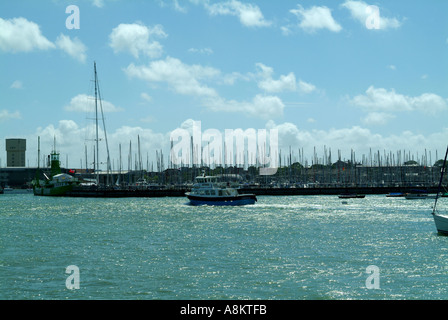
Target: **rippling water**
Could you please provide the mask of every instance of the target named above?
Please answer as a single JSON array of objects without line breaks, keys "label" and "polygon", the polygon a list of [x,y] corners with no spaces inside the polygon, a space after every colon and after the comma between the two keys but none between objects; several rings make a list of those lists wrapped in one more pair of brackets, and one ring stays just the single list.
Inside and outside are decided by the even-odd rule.
[{"label": "rippling water", "polygon": [[[260,196],[256,205],[240,207],[187,206],[185,198],[86,199],[35,197],[31,195],[6,195],[0,195],[0,299],[444,299],[448,298],[448,238],[437,234],[431,214],[432,200],[409,200],[368,195],[363,199],[349,199],[345,205],[335,196],[292,196],[278,197]],[[77,265],[80,275],[80,288],[73,290],[66,289],[66,266]],[[368,289],[365,284],[369,276],[365,269],[372,264],[378,268],[378,289]]]}]

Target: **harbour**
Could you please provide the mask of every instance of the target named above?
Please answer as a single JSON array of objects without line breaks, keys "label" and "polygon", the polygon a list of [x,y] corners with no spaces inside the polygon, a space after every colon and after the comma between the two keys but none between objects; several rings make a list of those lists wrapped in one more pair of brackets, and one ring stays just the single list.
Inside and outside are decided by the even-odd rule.
[{"label": "harbour", "polygon": [[[281,319],[304,313],[302,301],[448,300],[448,157],[446,33],[448,1],[416,2],[408,7],[399,2],[379,0],[372,4],[357,0],[303,2],[238,0],[142,1],[91,0],[72,4],[62,1],[45,1],[24,5],[14,1],[0,1],[0,50],[2,70],[0,92],[0,299],[9,301],[36,300],[144,300],[150,316],[178,319],[186,316]],[[332,316],[338,312],[331,302]]]},{"label": "harbour", "polygon": [[[155,300],[212,299],[341,300],[353,299],[360,300],[433,300],[446,299],[448,292],[446,249],[447,237],[437,234],[431,214],[432,200],[408,201],[402,198],[388,198],[382,195],[367,196],[363,199],[348,199],[345,205],[335,196],[259,196],[256,205],[233,207],[189,206],[185,197],[116,199],[90,198],[80,201],[76,198],[56,197],[36,197],[31,194],[7,194],[0,197],[0,215],[2,222],[1,242],[3,247],[0,298],[5,299],[49,300],[70,299],[108,299]],[[79,290],[68,290],[66,268],[73,265],[79,268],[80,277]],[[368,287],[370,273],[365,270],[372,265],[378,268],[379,288]],[[440,198],[440,207],[446,206],[446,198]]]}]

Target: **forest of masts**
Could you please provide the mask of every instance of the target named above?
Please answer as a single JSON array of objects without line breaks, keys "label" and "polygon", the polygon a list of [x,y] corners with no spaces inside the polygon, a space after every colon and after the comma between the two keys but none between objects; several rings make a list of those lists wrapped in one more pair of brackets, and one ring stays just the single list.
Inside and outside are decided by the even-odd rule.
[{"label": "forest of masts", "polygon": [[[146,153],[146,166],[140,148],[140,139],[139,137],[137,152],[133,153],[131,143],[129,144],[128,163],[126,170],[122,165],[121,146],[119,146],[120,156],[118,161],[109,161],[107,173],[111,176],[107,183],[118,180],[122,183],[134,183],[138,180],[154,184],[175,185],[180,185],[192,183],[195,177],[202,174],[211,175],[223,175],[229,179],[239,177],[240,183],[261,185],[308,187],[318,186],[324,187],[364,186],[369,187],[392,186],[396,187],[405,186],[412,186],[431,187],[438,184],[440,177],[440,169],[443,163],[436,150],[433,163],[433,152],[425,150],[421,154],[403,150],[392,152],[370,150],[369,154],[362,154],[360,159],[356,157],[355,151],[351,150],[349,159],[343,157],[341,150],[337,150],[337,160],[333,161],[331,148],[323,147],[323,153],[320,157],[315,146],[311,159],[306,157],[303,148],[295,151],[290,147],[286,152],[280,150],[278,156],[278,169],[274,175],[262,176],[258,173],[261,166],[257,161],[248,161],[249,156],[246,154],[241,164],[233,165],[212,164],[204,158],[199,165],[193,165],[198,161],[193,161],[194,155],[191,151],[191,161],[187,164],[174,165],[169,154],[166,163],[164,154],[162,150],[155,150],[155,162],[149,160],[149,153]],[[88,169],[87,150],[85,164]],[[233,163],[237,163],[235,158]]]}]

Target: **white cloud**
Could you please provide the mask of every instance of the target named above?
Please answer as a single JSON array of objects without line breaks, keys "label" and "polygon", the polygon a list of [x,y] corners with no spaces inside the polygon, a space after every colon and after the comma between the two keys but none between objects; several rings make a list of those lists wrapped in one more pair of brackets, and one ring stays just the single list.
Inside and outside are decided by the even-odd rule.
[{"label": "white cloud", "polygon": [[[361,161],[364,155],[368,156],[371,151],[390,152],[409,150],[415,152],[428,150],[433,152],[442,147],[440,143],[448,135],[448,128],[425,136],[408,131],[390,135],[383,135],[359,126],[344,128],[332,128],[325,130],[304,130],[289,122],[277,124],[270,119],[266,124],[266,129],[278,129],[279,147],[285,155],[292,148],[293,158],[297,156],[297,150],[303,150],[305,158],[310,166],[315,149],[318,157],[322,157],[324,146],[332,151],[332,162],[337,161],[337,152],[341,151],[342,159],[350,159],[352,149],[356,153],[356,160]],[[30,142],[28,159],[37,159],[37,136],[41,137],[41,151],[44,155],[52,150],[54,136],[56,138],[57,148],[61,153],[62,166],[65,166],[66,154],[69,161],[69,166],[77,168],[81,166],[85,167],[85,152],[86,139],[94,134],[94,126],[81,127],[72,120],[62,120],[56,125],[51,124],[43,128],[39,128],[27,138]],[[170,143],[170,132],[162,133],[139,127],[123,126],[107,133],[111,158],[116,171],[120,156],[119,149],[120,143],[122,148],[122,168],[126,170],[129,166],[127,162],[130,151],[129,146],[132,141],[133,158],[137,147],[137,137],[140,138],[142,154],[146,170],[146,157],[148,153],[156,171],[157,170],[154,160],[155,150],[163,150],[166,167],[168,162]],[[180,127],[191,131],[193,120],[188,118]],[[100,162],[105,162],[105,145],[100,143]],[[93,153],[92,148],[88,147],[88,162],[93,163]],[[99,128],[100,137],[104,136],[103,131]],[[130,165],[134,167],[135,163],[134,158]],[[35,148],[31,145],[36,142]]]},{"label": "white cloud", "polygon": [[[65,106],[64,110],[71,112],[93,112],[95,109],[95,97],[83,94],[80,94],[72,98],[69,105]],[[102,107],[103,112],[119,112],[124,110],[105,100],[101,100],[101,106],[98,102],[98,108]]]},{"label": "white cloud", "polygon": [[183,7],[180,5],[178,0],[174,0],[173,3],[174,9],[179,12],[186,13],[187,11],[188,10],[184,7]]},{"label": "white cloud", "polygon": [[258,6],[252,4],[244,3],[234,0],[229,1],[216,3],[211,5],[207,3],[204,4],[209,14],[214,15],[228,15],[237,16],[242,24],[247,27],[263,27],[270,26],[271,22],[266,20],[263,15],[263,14]]},{"label": "white cloud", "polygon": [[309,9],[305,9],[299,4],[297,9],[291,9],[290,12],[297,16],[300,20],[299,27],[308,32],[314,32],[320,29],[327,29],[333,32],[338,32],[342,30],[342,27],[336,22],[332,16],[331,11],[328,7],[322,6],[323,7],[314,6]]},{"label": "white cloud", "polygon": [[151,95],[150,97],[147,93],[143,92],[144,93],[141,93],[140,97],[147,102],[152,102],[152,100]]},{"label": "white cloud", "polygon": [[216,80],[221,81],[226,84],[233,84],[236,78],[245,78],[239,74],[234,74],[223,76],[220,71],[214,68],[197,65],[188,65],[176,58],[168,57],[163,60],[152,61],[147,65],[137,66],[132,63],[124,70],[128,76],[144,80],[153,83],[165,83],[175,92],[184,95],[196,96],[201,98],[202,105],[214,112],[237,112],[252,116],[263,118],[270,118],[279,116],[283,114],[284,105],[279,97],[273,96],[256,95],[251,101],[243,101],[229,100],[221,97],[215,89],[208,86],[203,83],[208,80]]},{"label": "white cloud", "polygon": [[0,19],[0,51],[15,53],[20,52],[30,52],[34,50],[45,50],[59,48],[74,58],[84,63],[86,59],[86,47],[76,36],[73,40],[68,36],[61,34],[57,37],[55,43],[53,43],[43,36],[38,25],[22,17],[9,20]]},{"label": "white cloud", "polygon": [[138,127],[123,126],[114,131],[109,135],[111,140],[112,151],[110,152],[118,151],[119,143],[124,143],[127,147],[130,141],[133,141],[133,150],[136,150],[136,145],[138,137],[140,138],[141,146],[141,150],[153,150],[170,147],[169,140],[169,133],[158,133],[146,128]]},{"label": "white cloud", "polygon": [[92,3],[92,5],[97,7],[100,8],[104,6],[104,1],[102,0],[93,0]]},{"label": "white cloud", "polygon": [[0,18],[0,51],[15,53],[18,52],[29,52],[35,50],[45,50],[55,48],[55,45],[42,35],[40,28],[36,23],[29,21],[24,18],[20,17],[7,20]]},{"label": "white cloud", "polygon": [[430,114],[434,114],[440,111],[445,110],[448,108],[447,100],[433,93],[425,93],[416,97],[405,96],[405,95],[396,93],[393,88],[389,91],[383,88],[377,88],[370,86],[366,91],[366,95],[358,95],[349,100],[351,104],[365,109],[372,112],[389,112],[412,111],[421,111]]},{"label": "white cloud", "polygon": [[86,57],[87,57],[85,53],[87,49],[87,47],[76,37],[72,40],[70,37],[65,35],[61,33],[58,37],[55,43],[56,43],[57,47],[64,51],[65,52],[73,58],[83,63],[86,61]]},{"label": "white cloud", "polygon": [[[366,26],[366,23],[371,15],[374,14],[368,9],[369,5],[362,1],[356,1],[348,0],[341,5],[341,6],[349,10],[353,18],[359,22],[364,26]],[[388,18],[383,16],[380,9],[379,16],[379,26],[378,24],[379,29],[399,28],[401,26],[401,22],[395,18]]]},{"label": "white cloud", "polygon": [[271,120],[267,122],[266,129],[277,129],[279,138],[279,148],[287,152],[291,146],[293,150],[303,149],[306,158],[310,166],[314,151],[315,149],[321,158],[322,156],[324,147],[331,148],[333,157],[332,162],[337,161],[337,151],[340,150],[342,155],[342,159],[350,159],[351,151],[355,151],[357,161],[361,161],[363,155],[369,155],[370,151],[393,152],[405,150],[411,150],[415,152],[419,150],[436,150],[441,147],[440,141],[447,138],[448,129],[430,134],[426,136],[408,131],[404,131],[398,134],[386,135],[380,134],[359,126],[355,126],[347,128],[331,128],[327,130],[305,130],[298,128],[295,124],[287,122],[278,124]]},{"label": "white cloud", "polygon": [[209,67],[205,67],[198,65],[188,65],[175,58],[168,57],[164,60],[151,61],[148,66],[136,66],[132,63],[125,69],[125,73],[130,77],[138,78],[150,82],[167,83],[175,92],[186,95],[207,96],[216,96],[217,94],[215,90],[201,83],[201,80],[214,77],[220,74],[219,70]]},{"label": "white cloud", "polygon": [[396,70],[396,66],[394,65],[389,65],[388,68],[395,71]]},{"label": "white cloud", "polygon": [[23,88],[23,84],[22,81],[17,80],[15,81],[11,84],[10,88],[15,89],[21,89]]},{"label": "white cloud", "polygon": [[291,34],[292,33],[291,26],[287,25],[288,26],[281,26],[280,28],[283,35],[287,36]]},{"label": "white cloud", "polygon": [[161,25],[156,25],[152,27],[148,27],[138,23],[132,24],[121,24],[114,28],[109,36],[109,44],[115,53],[122,52],[128,52],[136,58],[141,54],[145,55],[151,58],[157,58],[163,53],[163,46],[157,41],[151,39],[156,38],[166,38],[167,36]]},{"label": "white cloud", "polygon": [[296,91],[296,79],[295,74],[291,72],[287,75],[281,75],[278,80],[272,79],[273,69],[264,65],[260,63],[257,63],[257,67],[261,70],[260,75],[262,79],[258,82],[258,86],[262,89],[267,92]]},{"label": "white cloud", "polygon": [[188,52],[193,53],[204,54],[208,55],[213,54],[213,50],[210,48],[201,48],[199,49],[195,48],[192,48],[188,49]]},{"label": "white cloud", "polygon": [[317,89],[316,88],[313,84],[305,82],[301,80],[300,79],[298,84],[299,88],[299,92],[307,94],[313,92]]},{"label": "white cloud", "polygon": [[384,125],[388,123],[391,119],[395,118],[395,116],[391,114],[383,112],[371,112],[367,114],[367,116],[362,119],[362,122],[367,125]]},{"label": "white cloud", "polygon": [[261,63],[257,63],[256,65],[259,70],[258,75],[261,79],[258,83],[259,88],[263,89],[264,91],[272,93],[276,92],[291,91],[293,92],[298,91],[301,93],[307,94],[312,92],[316,90],[315,86],[309,83],[305,82],[301,80],[297,81],[294,73],[292,72],[286,75],[281,75],[277,80],[272,77],[274,72],[273,68],[267,66]]},{"label": "white cloud", "polygon": [[[87,159],[89,168],[93,168],[93,146],[94,142],[91,141],[95,134],[95,129],[94,125],[90,125],[83,127],[72,120],[60,120],[56,125],[50,124],[45,127],[41,127],[37,128],[35,133],[26,138],[29,142],[30,146],[28,147],[27,154],[27,159],[37,159],[37,137],[40,136],[41,148],[41,154],[48,154],[53,147],[54,139],[56,137],[56,148],[61,154],[62,167],[66,166],[66,159],[68,159],[68,166],[72,168],[85,168],[86,157],[85,150],[85,146],[87,146]],[[142,159],[146,160],[147,151],[164,149],[165,154],[169,154],[169,133],[166,134],[154,132],[152,130],[139,127],[122,126],[114,130],[107,132],[108,142],[113,169],[117,171],[120,157],[119,149],[120,143],[122,148],[122,168],[126,170],[129,166],[128,161],[129,146],[131,141],[133,152],[137,149],[138,136],[141,140]],[[99,131],[99,136],[102,140],[99,146],[99,161],[104,164],[99,165],[105,170],[106,156],[106,150],[104,138],[104,132],[101,125]],[[133,153],[131,167],[134,168],[135,163],[134,158]],[[152,158],[154,153],[153,151],[149,153]],[[165,157],[165,164],[169,163]],[[147,169],[145,161],[144,169]],[[34,148],[31,144],[36,143]],[[29,165],[38,165],[32,163]]]},{"label": "white cloud", "polygon": [[207,99],[203,102],[206,107],[213,111],[222,112],[233,112],[242,113],[252,117],[255,117],[265,119],[269,119],[283,116],[284,104],[280,98],[276,96],[271,96],[257,95],[250,101],[245,101],[227,100],[220,97],[215,97]]},{"label": "white cloud", "polygon": [[9,111],[5,109],[1,110],[0,111],[0,122],[7,121],[13,119],[21,119],[21,115],[19,111],[17,111],[12,113]]}]

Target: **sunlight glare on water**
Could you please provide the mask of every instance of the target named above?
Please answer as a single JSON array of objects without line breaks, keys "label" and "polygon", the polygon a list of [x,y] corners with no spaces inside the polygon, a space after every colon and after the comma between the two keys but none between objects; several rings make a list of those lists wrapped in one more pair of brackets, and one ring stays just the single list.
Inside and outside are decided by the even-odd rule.
[{"label": "sunlight glare on water", "polygon": [[[432,200],[406,200],[402,198],[387,198],[382,195],[368,195],[363,199],[347,199],[345,204],[337,196],[287,196],[281,197],[259,196],[256,205],[237,207],[188,206],[185,198],[84,199],[35,197],[31,195],[1,195],[0,200],[1,238],[0,282],[2,299],[446,299],[448,238],[437,235],[431,214]],[[64,270],[72,264],[80,268],[80,290],[68,290],[64,284],[68,276]],[[371,264],[379,269],[379,289],[368,289],[365,284],[370,274],[365,270]]]}]

